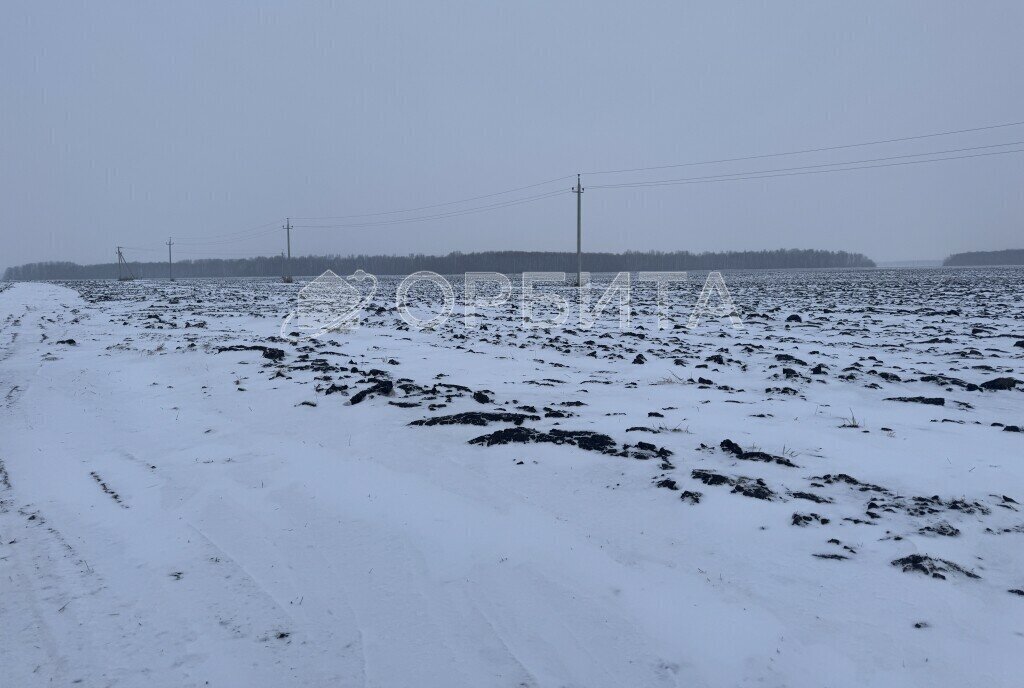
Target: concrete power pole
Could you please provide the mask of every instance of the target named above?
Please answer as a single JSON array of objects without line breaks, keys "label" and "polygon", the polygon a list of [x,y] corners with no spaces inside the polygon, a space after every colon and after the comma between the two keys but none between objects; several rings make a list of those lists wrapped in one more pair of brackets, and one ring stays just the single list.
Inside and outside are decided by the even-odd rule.
[{"label": "concrete power pole", "polygon": [[169,238],[167,243],[168,249],[168,259],[169,277],[170,281],[174,281],[173,274],[172,248],[173,243],[172,238]]},{"label": "concrete power pole", "polygon": [[582,266],[581,249],[582,241],[581,204],[582,194],[584,191],[580,181],[580,176],[578,173],[577,178],[577,185],[571,191],[577,195],[577,280],[576,285],[582,288]]},{"label": "concrete power pole", "polygon": [[291,227],[290,222],[290,218],[286,218],[286,224],[284,227],[286,230],[287,252],[287,262],[284,276],[282,282],[289,283],[293,282],[293,277],[291,273],[291,262],[290,239],[290,233]]}]

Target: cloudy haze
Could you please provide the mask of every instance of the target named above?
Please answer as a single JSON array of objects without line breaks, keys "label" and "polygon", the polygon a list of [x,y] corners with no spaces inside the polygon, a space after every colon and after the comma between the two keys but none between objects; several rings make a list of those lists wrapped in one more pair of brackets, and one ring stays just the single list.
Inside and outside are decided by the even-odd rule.
[{"label": "cloudy haze", "polygon": [[[266,232],[291,217],[344,216],[420,207],[502,191],[577,173],[733,158],[1023,121],[1024,6],[1021,2],[589,3],[246,3],[3,3],[0,19],[0,267],[38,260],[109,261],[118,243],[132,260],[161,259],[168,235],[179,241],[177,257],[270,254],[283,249],[283,232]],[[1024,246],[1024,154],[997,155],[934,163],[731,182],[614,189],[598,185],[785,168],[1024,141],[1024,125],[811,155],[629,173],[583,176],[586,250],[717,250],[791,247],[853,250],[881,261],[938,258],[957,251]],[[562,190],[562,194],[484,212],[402,224],[294,230],[294,253],[438,253],[492,249],[575,250],[574,177],[510,194],[417,213],[437,214]],[[362,223],[407,217],[384,215],[335,223]]]}]

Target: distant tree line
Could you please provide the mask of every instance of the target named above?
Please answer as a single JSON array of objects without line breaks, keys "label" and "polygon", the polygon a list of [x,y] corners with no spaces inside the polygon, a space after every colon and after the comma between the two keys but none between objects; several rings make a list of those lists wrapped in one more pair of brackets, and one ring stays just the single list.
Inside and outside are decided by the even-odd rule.
[{"label": "distant tree line", "polygon": [[997,265],[1024,265],[1024,249],[1007,249],[1009,250],[974,252],[969,252],[954,254],[945,259],[943,266],[974,266]]},{"label": "distant tree line", "polygon": [[[576,269],[576,253],[507,251],[490,251],[474,253],[455,252],[444,256],[416,255],[400,256],[366,255],[292,257],[290,272],[297,276],[316,276],[329,269],[339,274],[349,274],[359,269],[378,275],[406,275],[423,269],[443,274],[457,274],[470,271],[493,271],[509,274],[527,271],[562,271],[573,274]],[[661,252],[583,253],[583,267],[590,272],[812,268],[873,268],[875,263],[862,254],[837,251],[786,249],[769,251],[750,251],[717,253]],[[174,277],[212,278],[231,277],[271,277],[281,275],[286,266],[281,256],[251,258],[186,260],[174,262]],[[4,280],[25,280],[110,279],[118,276],[117,263],[82,265],[69,262],[42,262],[7,268]],[[165,278],[169,275],[167,262],[129,262],[130,269],[137,278]]]}]

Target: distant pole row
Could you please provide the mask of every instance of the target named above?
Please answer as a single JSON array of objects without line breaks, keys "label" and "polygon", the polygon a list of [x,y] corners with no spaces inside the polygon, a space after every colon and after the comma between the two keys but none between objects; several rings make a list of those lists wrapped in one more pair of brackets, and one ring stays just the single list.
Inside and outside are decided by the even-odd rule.
[{"label": "distant pole row", "polygon": [[[582,287],[582,196],[584,189],[581,183],[581,175],[577,173],[577,184],[570,190],[577,196],[576,209],[576,256],[577,271],[576,286]],[[291,283],[295,280],[292,273],[290,235],[292,227],[290,218],[286,218],[286,222],[282,227],[286,233],[286,245],[287,257],[282,267],[282,282]],[[170,257],[170,239],[168,243]]]},{"label": "distant pole row", "polygon": [[[291,273],[291,261],[290,238],[291,225],[290,217],[282,227],[287,232],[287,259],[282,269],[283,274],[282,281],[290,284],[293,280]],[[127,262],[123,256],[123,247],[119,246],[115,249],[118,261],[118,277],[119,281],[126,281],[135,279],[133,274],[132,274]],[[172,237],[169,237],[166,244],[168,251],[168,277],[170,281],[174,281],[173,272],[173,257],[172,248],[174,244]]]},{"label": "distant pole row", "polygon": [[[614,183],[598,183],[591,185],[591,189],[635,189],[825,174],[936,163],[955,160],[976,159],[1015,154],[1024,154],[1024,140],[1000,143],[810,165],[782,167],[676,178]],[[430,210],[487,199],[561,182],[572,177],[563,176],[534,184],[480,196],[415,208],[329,218],[297,218],[301,220],[333,220],[349,218],[364,218],[360,222],[336,225],[298,225],[298,227],[335,228],[398,224],[450,217],[526,203],[558,195],[562,191],[551,191],[504,201],[488,201],[488,205],[439,212],[420,217],[398,217],[388,220],[379,220],[382,216],[401,215],[419,210]],[[587,171],[587,175],[607,175],[658,171],[695,166],[758,160],[842,150],[1023,126],[1024,120],[1006,123],[835,145],[653,166]],[[582,287],[582,173],[577,173],[577,184],[569,190],[576,195],[576,284]],[[286,232],[286,250],[282,252],[282,281],[289,284],[294,280],[290,241],[291,226],[290,218],[286,218],[286,223],[280,227]],[[122,247],[117,247],[118,279],[134,279],[122,253]],[[167,240],[168,254],[168,278],[173,280],[173,238]],[[272,222],[255,228],[261,235],[273,233]],[[231,234],[238,240],[247,238],[236,233]],[[205,243],[227,243],[231,239]],[[197,243],[185,239],[186,245]],[[379,218],[367,222],[368,217]]]}]

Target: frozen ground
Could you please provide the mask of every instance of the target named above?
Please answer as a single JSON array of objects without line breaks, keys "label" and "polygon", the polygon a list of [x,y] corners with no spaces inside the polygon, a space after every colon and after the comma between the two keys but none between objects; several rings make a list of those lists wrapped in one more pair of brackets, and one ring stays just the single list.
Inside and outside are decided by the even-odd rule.
[{"label": "frozen ground", "polygon": [[[1024,641],[1024,433],[1024,383],[988,381],[1024,379],[1024,270],[995,269],[725,274],[747,328],[734,332],[727,321],[656,331],[652,293],[639,293],[630,333],[617,333],[611,312],[591,332],[574,327],[522,331],[514,305],[486,309],[478,332],[453,319],[436,331],[412,332],[397,318],[385,282],[360,328],[298,345],[275,336],[300,287],[267,281],[16,284],[0,292],[0,686],[542,686],[583,688],[661,686],[1020,686]],[[684,324],[702,281],[697,275],[674,293],[673,321]]]}]

